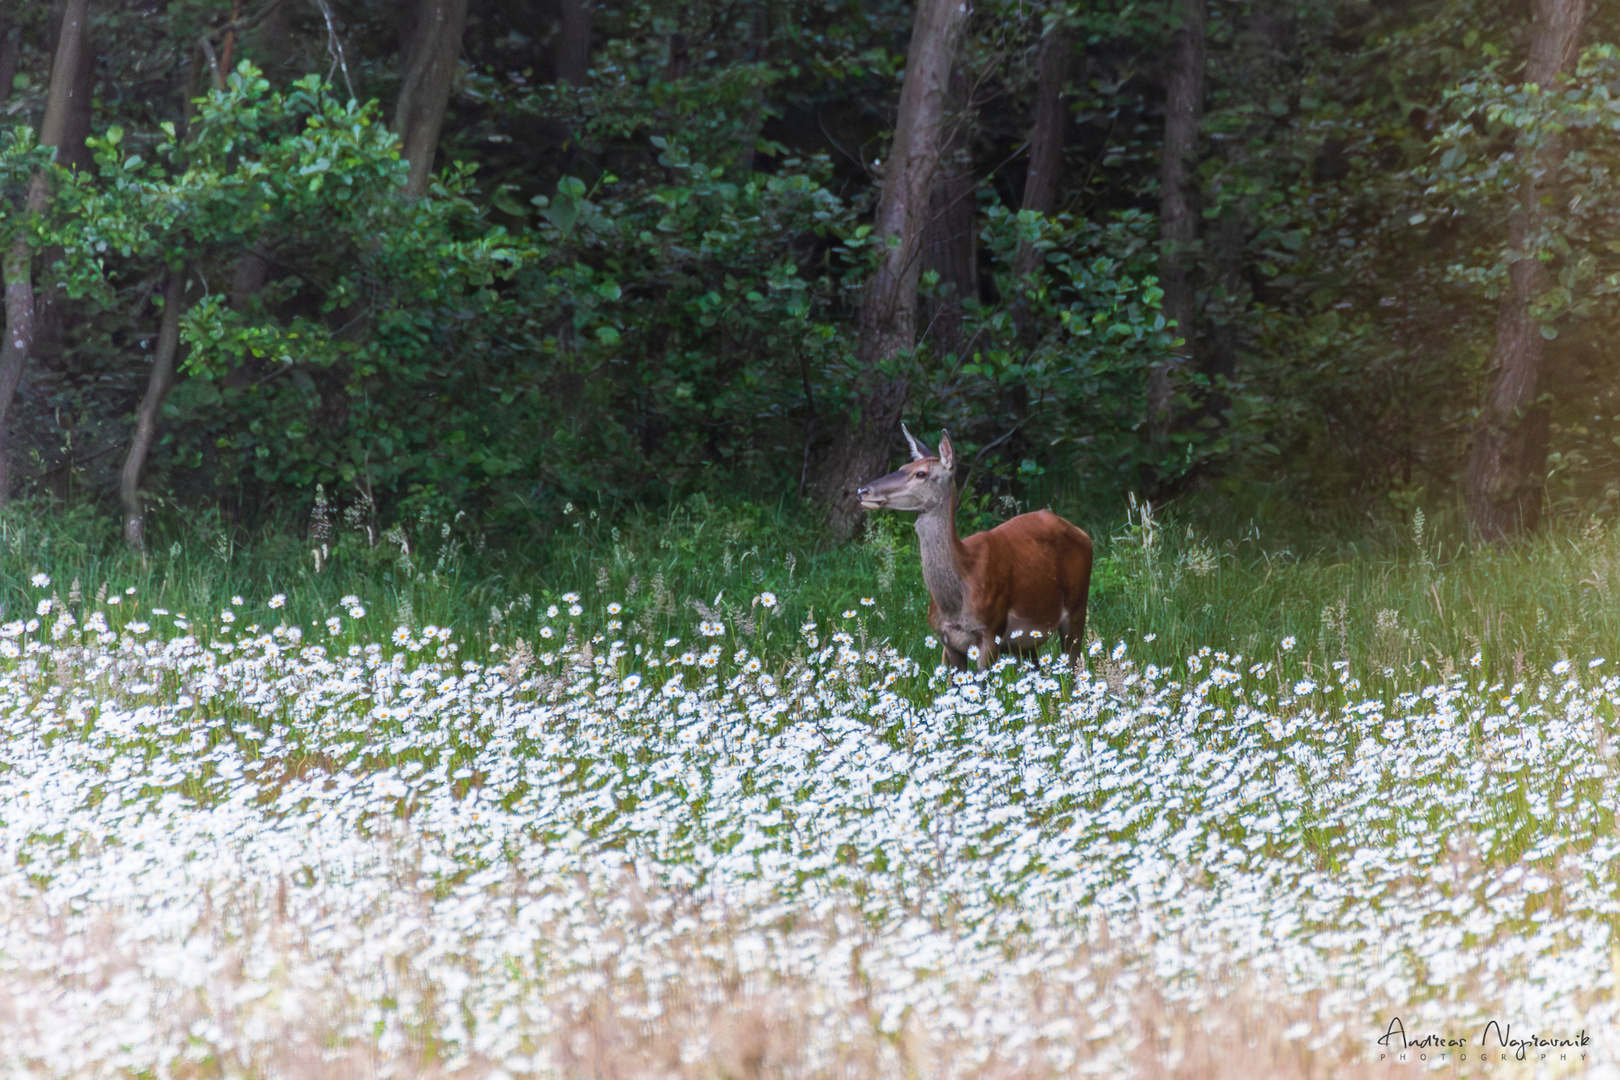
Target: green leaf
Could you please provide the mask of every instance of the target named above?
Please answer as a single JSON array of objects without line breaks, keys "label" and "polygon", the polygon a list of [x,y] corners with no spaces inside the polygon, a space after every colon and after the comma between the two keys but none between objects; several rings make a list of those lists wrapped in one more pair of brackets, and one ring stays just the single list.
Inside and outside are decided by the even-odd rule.
[{"label": "green leaf", "polygon": [[529,212],[514,197],[511,189],[504,186],[497,189],[492,197],[492,205],[502,212],[514,217],[525,218]]},{"label": "green leaf", "polygon": [[584,199],[585,187],[583,181],[571,176],[564,176],[559,182],[556,196],[542,213],[565,237],[571,234],[588,206]]}]

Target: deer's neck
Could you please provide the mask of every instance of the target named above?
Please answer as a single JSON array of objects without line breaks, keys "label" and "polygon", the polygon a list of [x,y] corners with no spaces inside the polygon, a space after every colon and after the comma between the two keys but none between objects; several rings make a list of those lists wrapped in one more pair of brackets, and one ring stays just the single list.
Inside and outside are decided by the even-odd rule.
[{"label": "deer's neck", "polygon": [[966,607],[967,589],[962,566],[962,548],[955,526],[956,497],[952,497],[939,505],[919,515],[915,527],[919,537],[922,567],[925,583],[940,613],[947,617],[959,617]]}]

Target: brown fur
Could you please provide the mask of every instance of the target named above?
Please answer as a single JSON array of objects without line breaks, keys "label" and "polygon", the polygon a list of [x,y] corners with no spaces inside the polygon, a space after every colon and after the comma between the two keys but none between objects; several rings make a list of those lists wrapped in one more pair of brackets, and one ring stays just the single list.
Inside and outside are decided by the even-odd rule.
[{"label": "brown fur", "polygon": [[[1021,655],[1035,654],[1055,633],[1060,639],[1063,652],[1074,660],[1082,654],[1093,550],[1087,533],[1047,509],[1017,516],[1000,525],[957,541],[958,562],[968,586],[966,608],[982,633],[979,667],[989,667],[1002,649]],[[931,596],[928,620],[936,632],[941,633],[944,619]],[[946,660],[959,668],[968,666],[965,651],[954,658],[947,647]],[[1011,636],[1014,629],[1023,631],[1017,638]]]},{"label": "brown fur", "polygon": [[862,488],[856,495],[863,507],[919,512],[917,527],[930,599],[929,622],[943,642],[945,662],[959,668],[969,667],[969,650],[977,646],[979,669],[988,668],[1003,650],[1030,657],[1055,635],[1067,656],[1078,663],[1083,649],[1086,609],[1093,558],[1092,541],[1082,530],[1047,510],[1020,515],[988,531],[959,539],[955,524],[954,453],[947,433],[943,435],[937,456],[907,433],[914,461]]}]

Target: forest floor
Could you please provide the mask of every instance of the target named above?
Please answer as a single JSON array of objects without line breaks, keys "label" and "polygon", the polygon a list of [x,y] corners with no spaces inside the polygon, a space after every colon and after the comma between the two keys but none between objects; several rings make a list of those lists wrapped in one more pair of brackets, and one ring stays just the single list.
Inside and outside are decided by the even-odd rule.
[{"label": "forest floor", "polygon": [[583,518],[547,564],[519,572],[448,528],[416,547],[349,534],[243,548],[204,521],[143,564],[86,535],[86,519],[0,518],[0,1029],[0,1070],[20,1075],[932,1076],[1385,1076],[1395,1062],[1462,1075],[1599,1075],[1615,1069],[1620,871],[1616,775],[1620,543],[1594,522],[1505,550],[1444,550],[1420,530],[1360,559],[1266,549],[1258,536],[1218,544],[1135,513],[1113,534],[1097,576],[1089,670],[1077,678],[1054,663],[951,674],[928,646],[910,531],[880,526],[857,548],[825,553],[764,510],[707,505],[614,525]]}]

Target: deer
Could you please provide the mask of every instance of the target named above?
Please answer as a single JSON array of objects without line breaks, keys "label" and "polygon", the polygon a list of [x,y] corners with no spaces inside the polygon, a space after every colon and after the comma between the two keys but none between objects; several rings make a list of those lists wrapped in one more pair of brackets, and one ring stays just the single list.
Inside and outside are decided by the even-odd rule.
[{"label": "deer", "polygon": [[937,455],[901,425],[913,459],[910,463],[857,489],[856,500],[863,509],[918,512],[915,526],[919,539],[924,581],[930,595],[928,622],[942,641],[944,660],[956,669],[967,669],[971,660],[986,671],[1004,650],[1031,661],[1042,647],[1056,636],[1067,659],[1078,669],[1082,661],[1087,600],[1093,560],[1093,543],[1084,531],[1047,509],[1018,515],[989,530],[959,539],[955,522],[958,500],[955,478],[956,459],[948,431],[942,431]]}]

